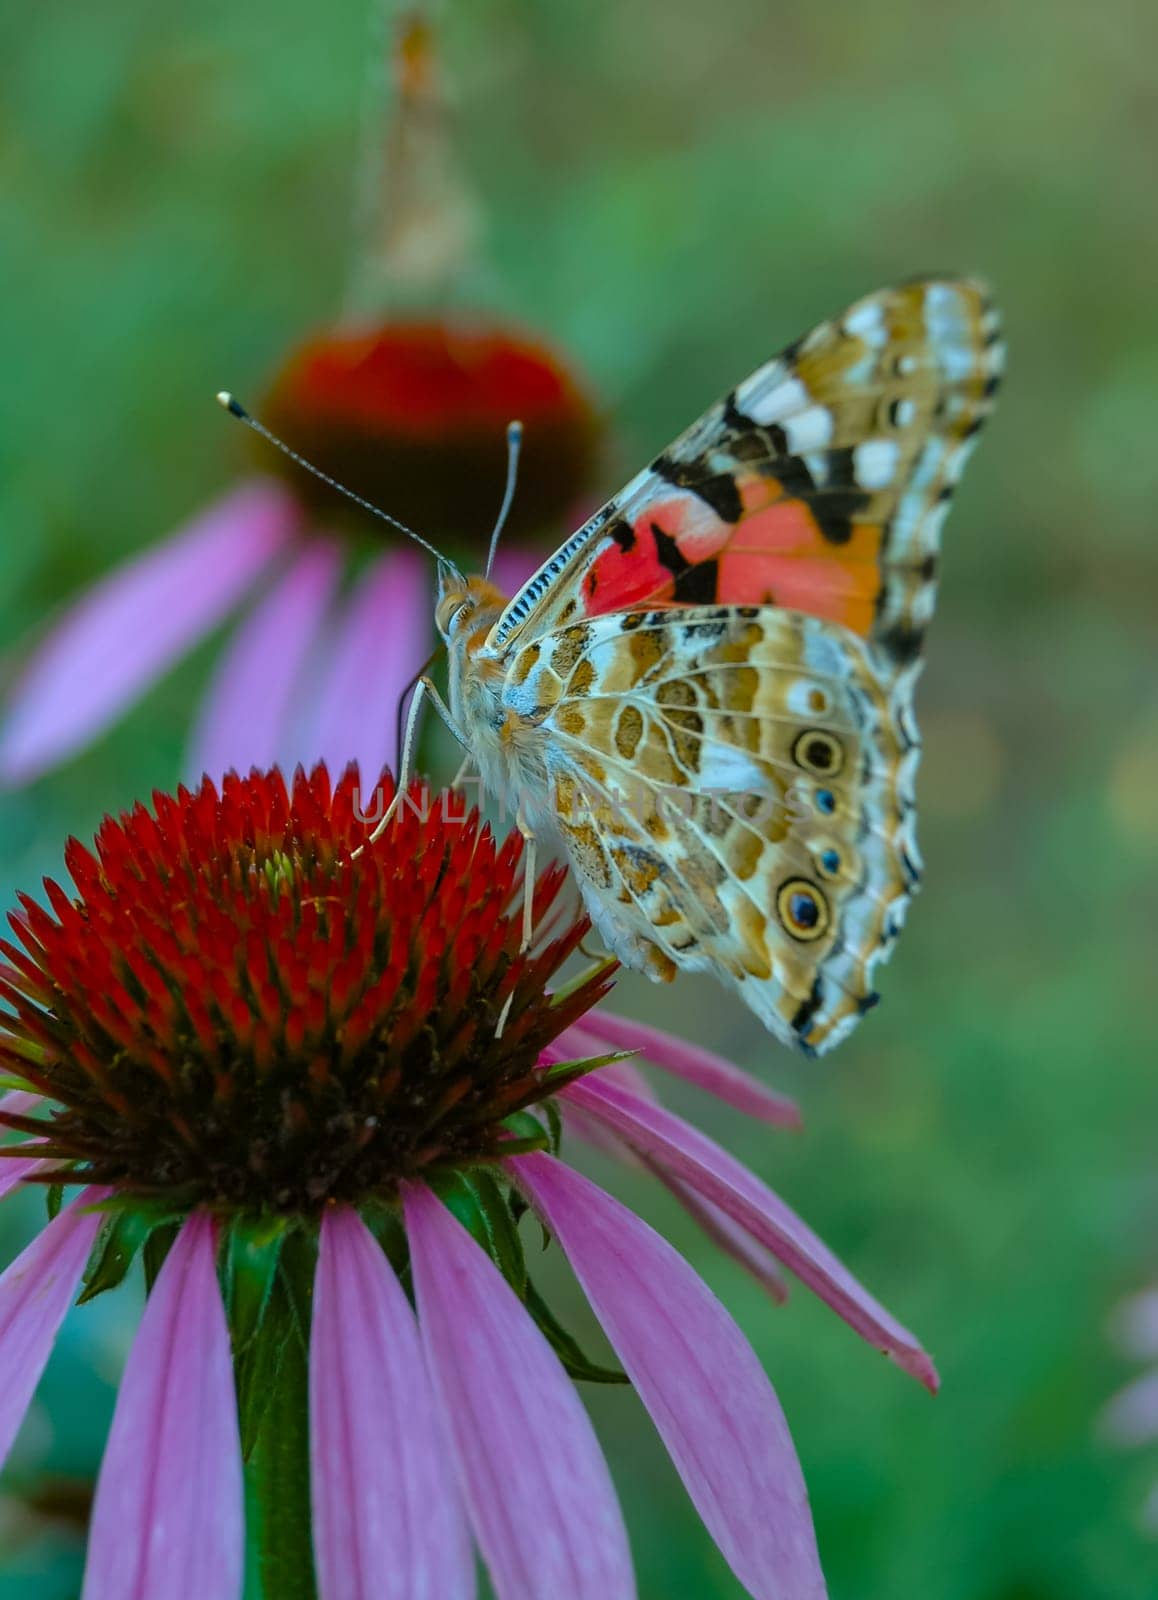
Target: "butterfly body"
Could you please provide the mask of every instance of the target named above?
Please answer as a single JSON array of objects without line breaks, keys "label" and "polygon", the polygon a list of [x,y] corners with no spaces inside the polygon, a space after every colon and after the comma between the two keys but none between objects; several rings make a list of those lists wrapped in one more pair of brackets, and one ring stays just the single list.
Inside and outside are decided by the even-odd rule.
[{"label": "butterfly body", "polygon": [[487,786],[515,805],[524,831],[567,855],[598,931],[620,959],[660,980],[700,968],[731,985],[776,1036],[811,1054],[832,1047],[876,1000],[872,971],[889,954],[921,872],[915,840],[913,782],[918,750],[911,695],[934,598],[940,523],[972,439],[991,404],[1001,360],[994,315],[978,285],[948,279],[883,291],[819,328],[731,392],[577,532],[509,602],[487,580],[443,573],[437,619],[450,655],[450,712]]}]

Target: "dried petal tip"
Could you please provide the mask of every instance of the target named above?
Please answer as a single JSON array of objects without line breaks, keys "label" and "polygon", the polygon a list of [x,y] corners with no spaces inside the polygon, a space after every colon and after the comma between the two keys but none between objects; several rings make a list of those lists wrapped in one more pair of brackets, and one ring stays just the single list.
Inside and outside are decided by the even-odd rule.
[{"label": "dried petal tip", "polygon": [[[517,1116],[559,1086],[537,1066],[540,1052],[607,990],[604,972],[555,1001],[546,987],[587,926],[575,921],[537,953],[520,954],[522,884],[518,835],[501,845],[457,797],[412,793],[381,840],[353,856],[371,831],[352,767],[333,791],[324,766],[286,786],[279,772],[227,777],[220,793],[208,782],[101,825],[93,854],[72,840],[65,854],[77,898],[47,881],[50,912],[27,898],[12,924],[21,946],[0,941],[9,969],[0,990],[14,1014],[0,1020],[0,1058],[56,1105],[47,1123],[0,1111],[0,1121],[41,1137],[37,1156],[69,1167],[71,1176],[190,1205],[206,1203],[246,1210],[308,1212],[330,1199],[352,1203],[396,1193],[399,1180],[510,1150],[510,1132],[529,1137]],[[563,881],[554,869],[536,882],[535,919],[539,928]],[[394,792],[387,778],[367,809],[380,812]],[[500,1039],[495,1025],[510,1000]]]}]

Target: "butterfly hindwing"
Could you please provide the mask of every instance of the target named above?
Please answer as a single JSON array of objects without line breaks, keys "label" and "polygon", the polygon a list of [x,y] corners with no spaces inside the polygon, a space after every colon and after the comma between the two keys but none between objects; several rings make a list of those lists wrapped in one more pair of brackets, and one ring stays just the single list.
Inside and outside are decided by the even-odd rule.
[{"label": "butterfly hindwing", "polygon": [[551,817],[603,936],[625,961],[667,978],[679,968],[715,970],[785,1040],[813,1052],[831,1045],[873,1001],[872,973],[899,928],[915,872],[898,830],[899,739],[864,641],[837,635],[818,619],[766,607],[701,607],[615,614],[572,625],[524,647],[509,676],[504,701],[517,717],[537,708],[543,732]]}]

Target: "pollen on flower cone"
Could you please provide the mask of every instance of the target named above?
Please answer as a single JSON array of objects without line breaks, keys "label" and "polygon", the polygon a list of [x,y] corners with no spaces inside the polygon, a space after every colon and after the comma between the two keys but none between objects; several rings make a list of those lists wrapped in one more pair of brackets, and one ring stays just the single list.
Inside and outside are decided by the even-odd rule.
[{"label": "pollen on flower cone", "polygon": [[[506,473],[506,424],[517,418],[525,426],[517,489],[507,527],[515,537],[544,532],[571,516],[591,482],[600,429],[585,390],[559,357],[531,337],[494,326],[432,320],[388,323],[364,333],[324,333],[298,346],[277,376],[262,407],[264,421],[290,445],[325,472],[440,544],[484,547],[502,497]],[[291,476],[300,495],[320,512],[347,517],[350,508],[332,491],[262,444],[261,463]]]}]

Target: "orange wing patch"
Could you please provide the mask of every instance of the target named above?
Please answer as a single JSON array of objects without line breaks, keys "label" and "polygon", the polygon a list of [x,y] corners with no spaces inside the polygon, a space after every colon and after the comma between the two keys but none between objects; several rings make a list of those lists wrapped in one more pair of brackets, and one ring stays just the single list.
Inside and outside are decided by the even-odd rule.
[{"label": "orange wing patch", "polygon": [[803,499],[786,497],[783,485],[774,477],[752,474],[737,480],[745,513],[719,557],[719,600],[727,604],[773,604],[842,624],[865,638],[870,633],[880,586],[881,527],[876,523],[849,522],[847,540],[838,544],[823,532],[813,509]]},{"label": "orange wing patch", "polygon": [[847,522],[838,541],[824,532],[808,502],[787,494],[784,484],[773,475],[749,472],[735,478],[740,513],[738,521],[728,522],[694,493],[679,490],[649,506],[630,526],[623,524],[591,565],[583,583],[586,614],[599,615],[637,607],[664,607],[694,604],[778,605],[842,624],[863,637],[869,634],[880,589],[881,527],[875,523]]}]

